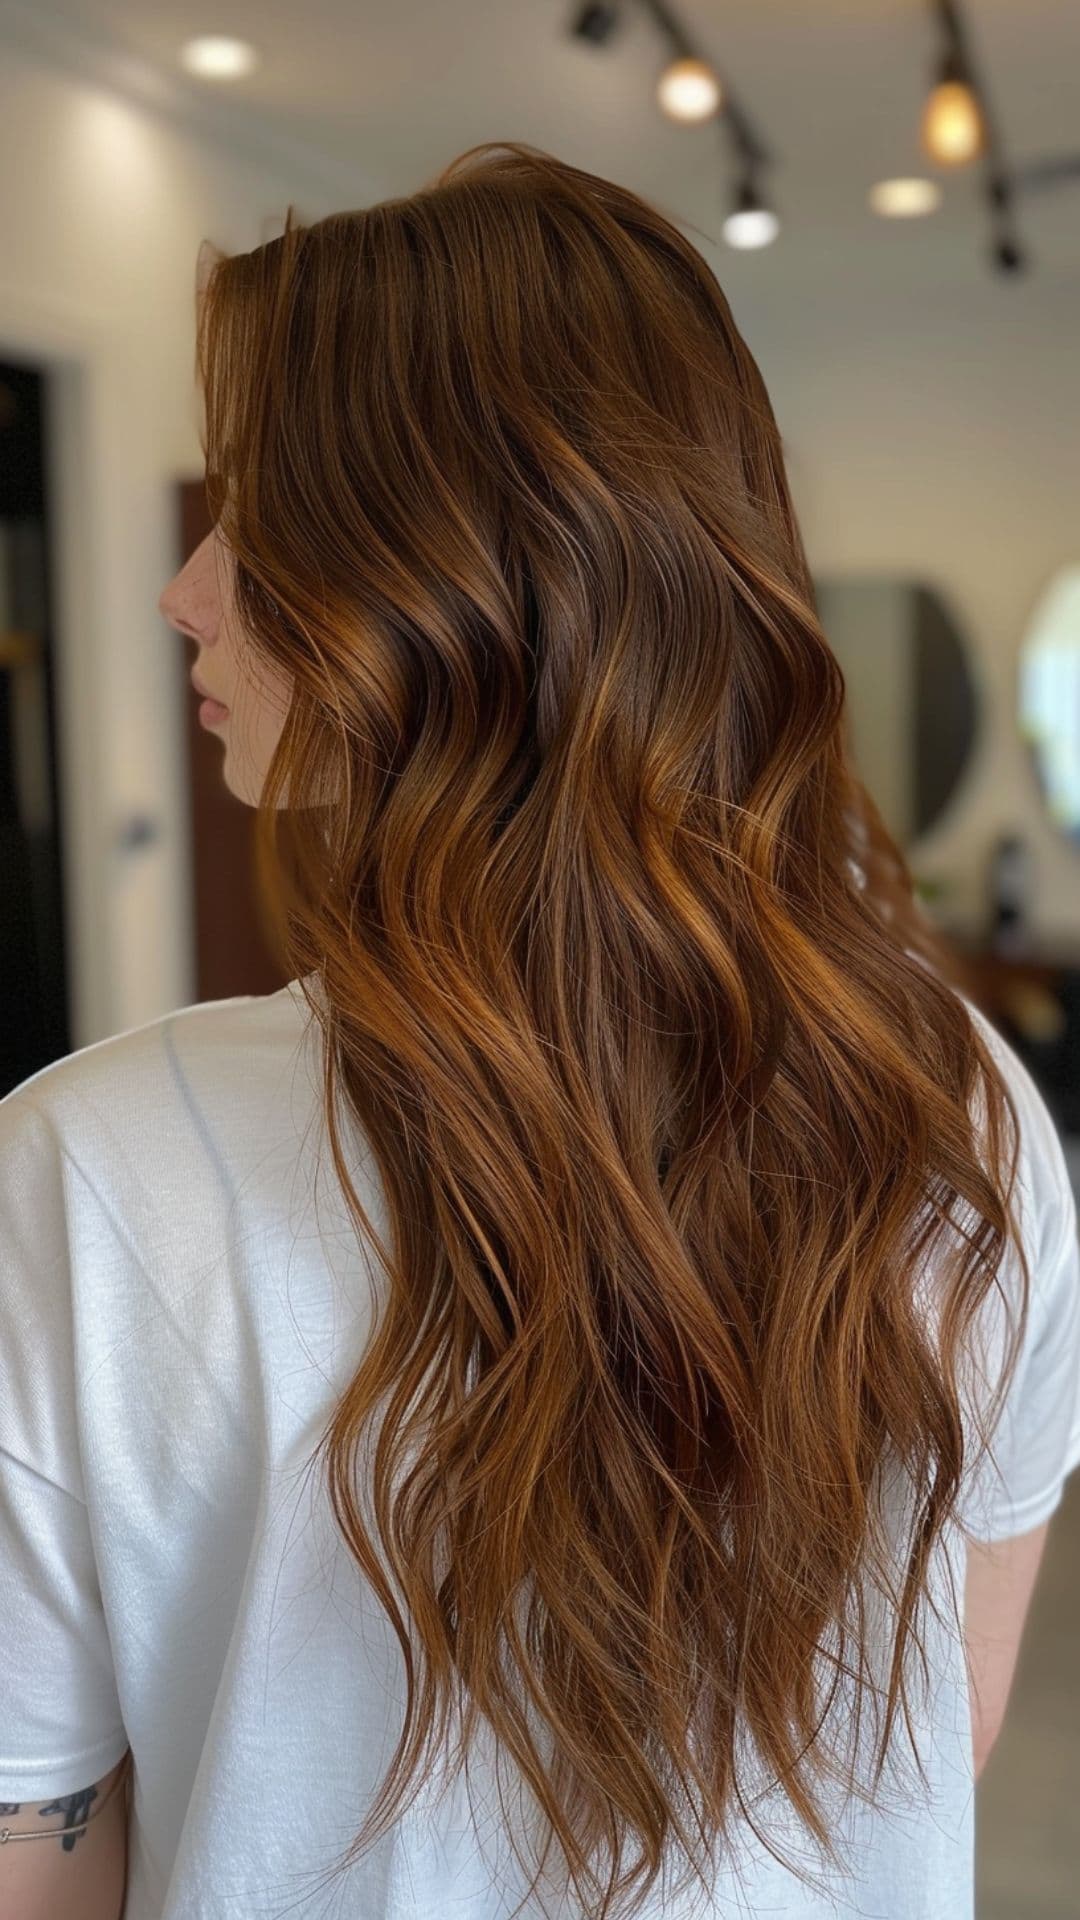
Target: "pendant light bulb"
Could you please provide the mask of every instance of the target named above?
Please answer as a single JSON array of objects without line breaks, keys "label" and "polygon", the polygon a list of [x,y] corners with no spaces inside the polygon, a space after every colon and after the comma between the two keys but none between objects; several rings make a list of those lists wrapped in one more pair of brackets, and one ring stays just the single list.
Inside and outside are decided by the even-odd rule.
[{"label": "pendant light bulb", "polygon": [[776,238],[780,230],[780,222],[775,212],[764,204],[752,182],[746,179],[737,189],[731,210],[723,222],[722,231],[727,244],[739,250],[754,250],[770,245]]},{"label": "pendant light bulb", "polygon": [[961,166],[967,164],[983,151],[985,144],[985,128],[978,101],[971,87],[962,79],[944,78],[932,89],[923,112],[920,130],[921,145],[929,158],[943,166]]},{"label": "pendant light bulb", "polygon": [[671,118],[682,123],[696,123],[710,118],[723,105],[723,89],[713,69],[702,59],[686,57],[676,59],[664,69],[657,86],[657,97],[660,107]]}]

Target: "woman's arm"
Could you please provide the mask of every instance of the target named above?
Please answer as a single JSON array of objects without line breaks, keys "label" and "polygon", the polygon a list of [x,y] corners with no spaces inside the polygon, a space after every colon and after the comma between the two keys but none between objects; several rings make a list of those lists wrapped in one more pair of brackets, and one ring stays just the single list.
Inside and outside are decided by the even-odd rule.
[{"label": "woman's arm", "polygon": [[970,1687],[975,1779],[979,1776],[1002,1727],[1025,1622],[1050,1524],[1049,1520],[1026,1533],[993,1543],[968,1542],[965,1587],[965,1639]]},{"label": "woman's arm", "polygon": [[37,1802],[0,1803],[0,1917],[7,1920],[68,1920],[77,1913],[80,1920],[122,1920],[126,1891],[131,1778],[129,1749],[109,1774],[81,1790]]}]

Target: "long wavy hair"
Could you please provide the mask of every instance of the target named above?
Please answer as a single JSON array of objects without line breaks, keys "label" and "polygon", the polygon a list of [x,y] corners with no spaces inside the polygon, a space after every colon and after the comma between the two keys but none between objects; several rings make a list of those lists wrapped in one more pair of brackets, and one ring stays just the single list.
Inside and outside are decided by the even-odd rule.
[{"label": "long wavy hair", "polygon": [[[480,1720],[518,1765],[585,1911],[606,1917],[621,1893],[644,1901],[674,1841],[705,1881],[696,1850],[753,1816],[742,1768],[749,1753],[833,1859],[824,1789],[872,1795],[909,1688],[935,1543],[959,1513],[962,1475],[990,1443],[961,1417],[964,1340],[1014,1238],[1024,1283],[1000,1394],[1005,1393],[1027,1310],[1028,1270],[1011,1212],[1019,1126],[1007,1083],[970,1012],[960,963],[921,912],[909,870],[851,764],[842,673],[821,626],[766,387],[711,269],[674,223],[630,191],[517,142],[472,147],[418,193],[303,224],[288,207],[283,234],[239,256],[214,250],[196,318],[208,503],[232,555],[243,644],[292,679],[291,703],[254,820],[259,899],[275,949],[323,1028],[325,1118],[336,1170],[357,1230],[375,1246],[388,1284],[365,1352],[319,1443],[337,1524],[401,1641],[408,1687],[404,1729],[377,1799],[344,1864],[390,1827],[460,1704],[462,1756]],[[878,1702],[872,1781],[827,1737],[821,1685],[830,1673]],[[350,1181],[337,1106],[342,1096],[378,1166],[391,1230],[382,1240]],[[886,1686],[874,1682],[869,1595],[889,1630]],[[886,1491],[898,1472],[911,1500],[900,1549]]]}]

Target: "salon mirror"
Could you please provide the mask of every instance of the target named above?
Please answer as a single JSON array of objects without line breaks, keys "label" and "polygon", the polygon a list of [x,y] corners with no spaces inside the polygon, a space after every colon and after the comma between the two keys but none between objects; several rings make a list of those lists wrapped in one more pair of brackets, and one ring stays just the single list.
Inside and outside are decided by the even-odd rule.
[{"label": "salon mirror", "polygon": [[860,778],[870,792],[891,834],[905,852],[938,821],[953,797],[971,757],[976,734],[978,702],[968,643],[938,591],[915,580],[897,577],[843,575],[815,580],[819,619],[844,674],[847,688],[849,743]]},{"label": "salon mirror", "polygon": [[1039,791],[1053,824],[1075,845],[1080,846],[1080,564],[1072,564],[1055,573],[1036,605],[1022,643],[1019,662],[1018,721]]}]

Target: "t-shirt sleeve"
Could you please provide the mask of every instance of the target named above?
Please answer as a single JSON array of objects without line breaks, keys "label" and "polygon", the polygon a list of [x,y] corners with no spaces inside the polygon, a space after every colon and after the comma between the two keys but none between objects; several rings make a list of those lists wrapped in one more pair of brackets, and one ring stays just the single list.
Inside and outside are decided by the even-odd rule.
[{"label": "t-shirt sleeve", "polygon": [[[991,1453],[978,1461],[963,1508],[965,1530],[976,1540],[990,1543],[1032,1530],[1050,1518],[1060,1504],[1068,1476],[1080,1462],[1080,1242],[1076,1200],[1061,1138],[1043,1098],[1020,1058],[983,1017],[982,1026],[1004,1071],[1017,1109],[1021,1138],[1019,1168],[1021,1233],[1030,1275],[1028,1318],[1013,1375],[991,1434]],[[1018,1290],[1014,1287],[1011,1305],[1015,1311]]]},{"label": "t-shirt sleeve", "polygon": [[72,1247],[72,1197],[80,1175],[64,1154],[53,1119],[17,1091],[0,1100],[0,1669],[0,1801],[36,1801],[79,1790],[111,1770],[127,1748],[97,1570],[92,1522],[85,1500],[80,1452],[72,1271],[75,1260],[94,1253]]}]

